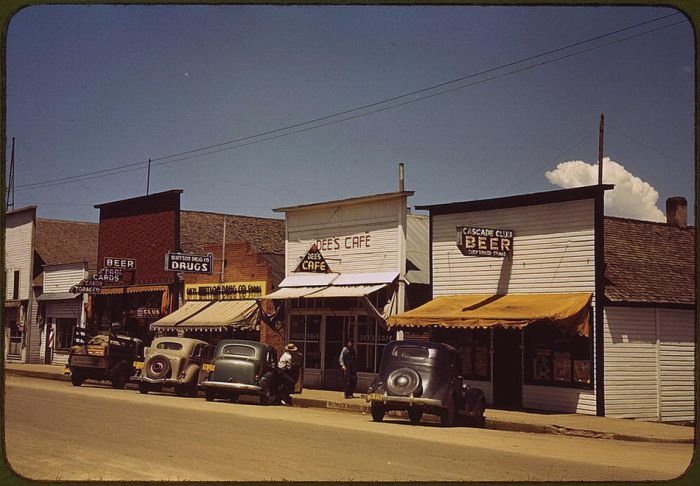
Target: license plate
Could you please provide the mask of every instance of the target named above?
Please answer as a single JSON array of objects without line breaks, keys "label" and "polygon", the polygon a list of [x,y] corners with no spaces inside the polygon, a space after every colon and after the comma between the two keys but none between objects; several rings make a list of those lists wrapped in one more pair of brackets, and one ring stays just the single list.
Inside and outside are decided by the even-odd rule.
[{"label": "license plate", "polygon": [[368,402],[371,401],[383,401],[384,397],[384,395],[377,393],[369,393],[371,394],[367,394],[366,399]]},{"label": "license plate", "polygon": [[215,370],[215,366],[214,364],[210,364],[206,363],[202,365],[202,369],[205,371],[211,372]]},{"label": "license plate", "polygon": [[133,363],[133,367],[136,369],[143,369],[144,363],[142,362],[136,361],[134,362]]}]

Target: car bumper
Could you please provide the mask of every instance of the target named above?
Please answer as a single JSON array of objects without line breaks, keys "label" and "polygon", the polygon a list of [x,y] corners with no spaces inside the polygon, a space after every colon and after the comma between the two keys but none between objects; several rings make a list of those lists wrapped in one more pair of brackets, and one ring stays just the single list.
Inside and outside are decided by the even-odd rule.
[{"label": "car bumper", "polygon": [[184,384],[182,380],[170,378],[155,379],[143,376],[137,375],[131,377],[131,381],[138,382],[142,382],[152,384],[168,385],[168,386]]},{"label": "car bumper", "polygon": [[366,402],[376,402],[391,405],[419,406],[438,407],[442,407],[442,402],[437,399],[423,398],[410,396],[406,397],[402,396],[393,396],[385,394],[371,393],[366,396]]},{"label": "car bumper", "polygon": [[261,392],[262,390],[261,386],[247,384],[237,383],[219,382],[206,380],[201,382],[201,386],[206,387],[227,389],[230,390],[239,390],[246,391]]}]

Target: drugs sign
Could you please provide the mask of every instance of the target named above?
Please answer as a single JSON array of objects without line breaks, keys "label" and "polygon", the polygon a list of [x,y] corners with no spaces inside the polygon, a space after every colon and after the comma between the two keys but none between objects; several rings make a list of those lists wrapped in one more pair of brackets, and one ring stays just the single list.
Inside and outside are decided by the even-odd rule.
[{"label": "drugs sign", "polygon": [[204,255],[168,252],[165,257],[165,270],[178,272],[204,274],[211,275],[213,267],[213,254],[211,253]]},{"label": "drugs sign", "polygon": [[471,256],[505,257],[513,253],[513,238],[514,234],[512,230],[504,229],[496,229],[473,227],[457,227],[457,246],[464,255]]}]

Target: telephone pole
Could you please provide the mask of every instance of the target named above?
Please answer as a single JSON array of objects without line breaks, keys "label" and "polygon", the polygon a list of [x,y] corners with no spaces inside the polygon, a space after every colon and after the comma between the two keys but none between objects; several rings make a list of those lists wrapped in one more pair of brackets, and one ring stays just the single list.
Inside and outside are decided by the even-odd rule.
[{"label": "telephone pole", "polygon": [[7,190],[6,201],[6,210],[9,211],[14,209],[15,195],[14,187],[15,161],[15,137],[12,137],[11,159],[10,164],[10,169],[9,173]]},{"label": "telephone pole", "polygon": [[604,114],[601,113],[600,119],[599,132],[599,140],[598,169],[598,184],[601,185],[603,184],[603,165],[604,143]]}]

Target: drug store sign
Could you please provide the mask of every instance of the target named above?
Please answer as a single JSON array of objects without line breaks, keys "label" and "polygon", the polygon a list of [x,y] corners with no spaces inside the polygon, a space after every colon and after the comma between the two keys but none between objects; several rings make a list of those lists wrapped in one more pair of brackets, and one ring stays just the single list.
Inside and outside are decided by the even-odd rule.
[{"label": "drug store sign", "polygon": [[476,227],[457,227],[457,246],[464,255],[469,256],[496,257],[505,257],[511,255],[513,250],[513,240],[514,234],[512,230],[506,229],[496,229]]}]

